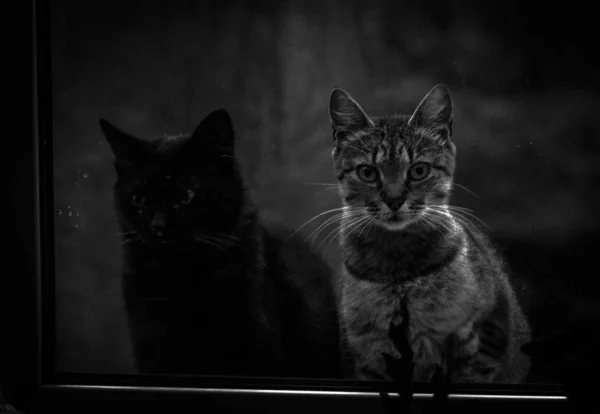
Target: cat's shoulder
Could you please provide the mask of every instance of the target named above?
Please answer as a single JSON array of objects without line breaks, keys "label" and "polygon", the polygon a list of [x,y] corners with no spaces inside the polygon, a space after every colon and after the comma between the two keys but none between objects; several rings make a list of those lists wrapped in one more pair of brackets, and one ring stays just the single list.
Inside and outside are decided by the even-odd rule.
[{"label": "cat's shoulder", "polygon": [[473,225],[461,225],[468,250],[479,255],[500,259],[495,245],[492,239],[481,229]]}]

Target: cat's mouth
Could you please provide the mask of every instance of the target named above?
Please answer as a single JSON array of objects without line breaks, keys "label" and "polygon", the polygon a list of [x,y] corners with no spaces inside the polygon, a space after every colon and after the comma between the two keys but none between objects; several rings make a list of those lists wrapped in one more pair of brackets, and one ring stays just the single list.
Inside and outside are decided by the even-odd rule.
[{"label": "cat's mouth", "polygon": [[386,221],[390,223],[400,223],[404,221],[406,221],[404,217],[401,214],[397,213],[390,213]]},{"label": "cat's mouth", "polygon": [[395,231],[402,230],[415,220],[401,212],[391,212],[383,216],[376,218],[376,220],[380,225],[382,227],[388,230]]}]

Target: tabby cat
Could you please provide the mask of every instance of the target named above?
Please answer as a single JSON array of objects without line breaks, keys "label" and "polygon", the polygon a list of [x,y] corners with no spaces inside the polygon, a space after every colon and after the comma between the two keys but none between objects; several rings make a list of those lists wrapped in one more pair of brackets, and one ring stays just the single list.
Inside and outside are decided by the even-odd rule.
[{"label": "tabby cat", "polygon": [[299,239],[289,239],[289,231],[263,225],[246,192],[234,152],[234,132],[229,114],[224,110],[217,110],[208,115],[190,136],[166,137],[154,140],[142,140],[123,132],[104,120],[100,120],[101,127],[114,153],[117,176],[114,192],[125,257],[123,289],[138,370],[142,373],[159,373],[306,377],[340,377],[337,308],[333,291],[332,270]]},{"label": "tabby cat", "polygon": [[330,97],[329,111],[335,142],[333,157],[344,214],[340,242],[342,261],[340,272],[341,305],[341,325],[357,379],[390,380],[385,354],[401,359],[401,355],[388,336],[390,328],[401,323],[406,313],[410,314],[407,340],[413,350],[415,367],[414,381],[430,381],[435,370],[452,362],[451,377],[453,381],[464,382],[480,381],[521,382],[528,371],[529,361],[519,350],[519,346],[530,339],[529,327],[507,276],[504,264],[484,235],[466,220],[465,210],[449,204],[456,158],[456,148],[452,141],[453,105],[449,90],[443,85],[435,85],[410,116],[396,115],[370,118],[349,93],[335,88]]}]

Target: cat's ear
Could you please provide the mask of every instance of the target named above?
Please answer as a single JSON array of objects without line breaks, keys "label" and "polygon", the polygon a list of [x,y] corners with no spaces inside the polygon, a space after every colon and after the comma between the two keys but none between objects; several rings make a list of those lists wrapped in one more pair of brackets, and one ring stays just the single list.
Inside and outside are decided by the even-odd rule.
[{"label": "cat's ear", "polygon": [[449,139],[452,134],[453,112],[453,104],[449,90],[445,85],[439,84],[433,87],[418,105],[408,122],[409,125],[431,128],[435,130],[439,130],[442,135]]},{"label": "cat's ear", "polygon": [[338,137],[340,133],[354,133],[365,129],[374,125],[372,121],[361,107],[348,93],[341,89],[337,88],[331,92],[329,103],[329,113],[330,119],[334,133],[334,138]]},{"label": "cat's ear", "polygon": [[118,173],[129,168],[142,160],[144,152],[143,146],[141,140],[122,131],[104,119],[100,119],[99,122],[101,128],[107,140],[110,145],[115,156],[115,166]]},{"label": "cat's ear", "polygon": [[232,120],[230,114],[224,109],[217,109],[205,117],[195,130],[192,135],[186,146],[188,150],[194,150],[195,148],[201,151],[209,149],[217,149],[222,156],[231,157],[234,151],[234,132]]}]

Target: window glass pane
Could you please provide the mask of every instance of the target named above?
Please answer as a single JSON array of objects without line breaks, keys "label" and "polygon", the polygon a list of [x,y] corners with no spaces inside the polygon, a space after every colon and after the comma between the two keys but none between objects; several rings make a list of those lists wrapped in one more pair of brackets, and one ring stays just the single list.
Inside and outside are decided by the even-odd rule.
[{"label": "window glass pane", "polygon": [[519,345],[568,325],[574,316],[592,313],[596,282],[590,275],[598,238],[598,197],[594,188],[600,178],[597,92],[590,82],[592,71],[574,42],[520,3],[355,1],[211,2],[61,0],[51,3],[52,39],[56,272],[57,370],[69,373],[139,373],[326,378],[390,379],[401,355],[414,358],[416,381],[430,381],[437,366],[454,367],[458,382],[551,383],[558,381],[550,361],[531,366]]}]

